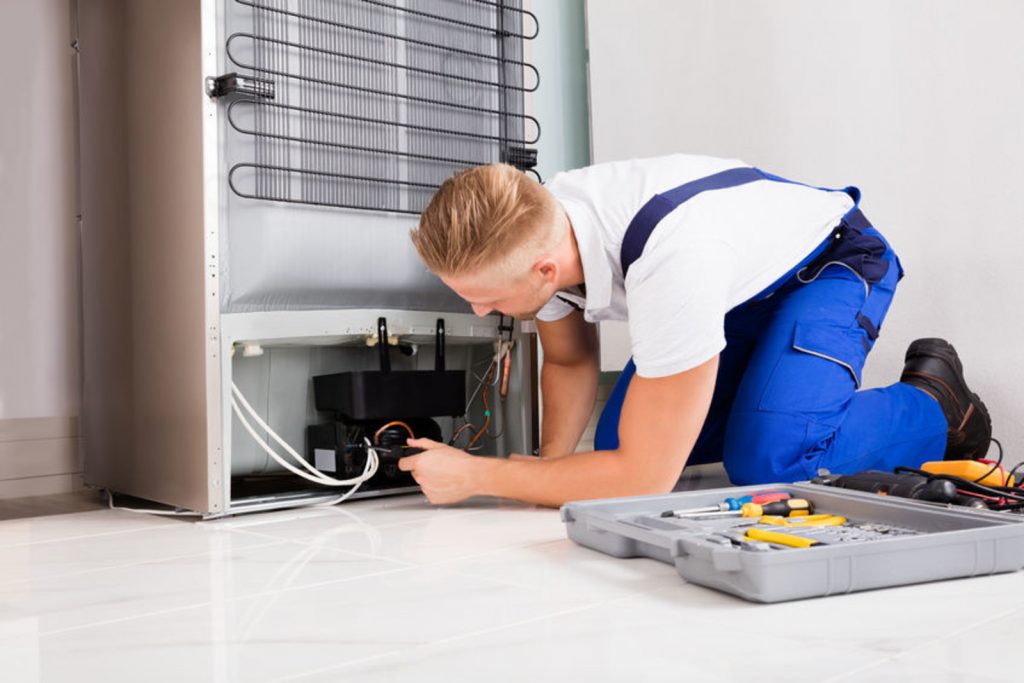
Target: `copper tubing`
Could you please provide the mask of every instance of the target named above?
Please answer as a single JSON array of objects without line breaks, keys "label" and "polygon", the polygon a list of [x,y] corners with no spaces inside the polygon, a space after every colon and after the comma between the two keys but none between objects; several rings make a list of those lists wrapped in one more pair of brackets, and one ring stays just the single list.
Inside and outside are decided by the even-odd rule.
[{"label": "copper tubing", "polygon": [[465,431],[469,429],[476,429],[475,425],[467,422],[456,430],[449,441],[449,445],[454,445],[461,434]]},{"label": "copper tubing", "polygon": [[503,360],[503,364],[502,375],[499,393],[501,399],[504,400],[508,397],[509,388],[510,374],[512,362],[511,351],[511,346],[506,351]]},{"label": "copper tubing", "polygon": [[490,385],[493,380],[493,376],[498,366],[492,364],[484,380],[484,388],[481,393],[484,410],[485,419],[481,428],[473,437],[465,449],[468,450],[474,446],[488,430],[491,422],[491,414],[489,402],[489,395]]},{"label": "copper tubing", "polygon": [[379,440],[382,433],[388,428],[394,426],[399,426],[405,429],[408,433],[410,438],[416,438],[414,433],[410,426],[404,422],[395,420],[387,423],[377,430],[374,435],[374,444],[379,445]]}]

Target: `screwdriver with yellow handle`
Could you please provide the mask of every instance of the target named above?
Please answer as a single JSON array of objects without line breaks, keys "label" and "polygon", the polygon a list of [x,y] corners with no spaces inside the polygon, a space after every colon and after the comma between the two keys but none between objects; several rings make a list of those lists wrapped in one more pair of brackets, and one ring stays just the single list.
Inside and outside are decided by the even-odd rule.
[{"label": "screwdriver with yellow handle", "polygon": [[765,516],[774,516],[783,517],[812,515],[814,511],[814,504],[806,499],[792,498],[787,500],[781,500],[763,504],[751,503],[744,504],[739,510],[731,511],[699,513],[684,515],[677,515],[680,517],[698,519],[710,519],[736,517],[747,518],[759,518]]},{"label": "screwdriver with yellow handle", "polygon": [[809,528],[827,526],[842,526],[846,524],[848,520],[841,516],[830,514],[811,514],[813,515],[785,517],[777,516],[764,516],[759,519],[759,525],[778,526],[794,528]]},{"label": "screwdriver with yellow handle", "polygon": [[822,544],[817,540],[787,533],[757,528],[747,529],[746,540],[759,541],[773,543],[779,545],[796,548],[805,548]]}]

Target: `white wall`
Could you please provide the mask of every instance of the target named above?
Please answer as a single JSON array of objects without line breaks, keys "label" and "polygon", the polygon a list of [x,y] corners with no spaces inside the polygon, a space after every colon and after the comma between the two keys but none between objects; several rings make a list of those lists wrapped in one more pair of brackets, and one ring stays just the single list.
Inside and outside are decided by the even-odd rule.
[{"label": "white wall", "polygon": [[79,403],[79,313],[77,244],[75,216],[75,176],[72,59],[69,2],[65,0],[5,0],[0,3],[0,91],[4,92],[0,115],[0,498],[68,490],[78,466],[75,452]]},{"label": "white wall", "polygon": [[5,94],[0,114],[0,419],[75,415],[78,411],[78,282],[74,211],[74,178],[72,90],[72,52],[70,48],[69,7],[67,0],[23,0],[0,3],[0,83]]},{"label": "white wall", "polygon": [[[558,172],[589,165],[591,157],[585,7],[584,0],[531,0],[523,6],[537,14],[540,27],[538,38],[527,43],[527,59],[540,70],[541,78],[537,92],[529,96],[528,107],[541,122],[542,135],[538,145],[538,171],[544,179],[549,179]],[[584,451],[593,450],[593,440],[597,422],[609,395],[614,377],[603,376],[589,422],[576,449]],[[621,363],[616,367],[603,363],[602,370],[621,370]],[[602,344],[606,336],[608,322],[601,325]],[[538,344],[539,361],[543,361],[543,353]]]},{"label": "white wall", "polygon": [[1019,162],[1024,155],[1024,43],[1024,3],[1014,0],[863,0],[857,3],[816,0],[640,0],[588,0],[594,162],[680,151],[738,157],[787,177],[830,186],[859,185],[864,192],[863,209],[894,245],[908,270],[865,375],[868,385],[888,384],[898,378],[906,345],[919,336],[943,336],[954,342],[964,359],[967,377],[993,412],[995,435],[1008,444],[1012,464],[1024,457],[1024,366],[1019,357],[1019,340],[1024,339],[1024,286],[1019,265],[1024,255],[1024,202],[1019,201],[1024,175]]},{"label": "white wall", "polygon": [[[539,85],[536,92],[529,95],[528,107],[541,123],[542,133],[538,146],[538,171],[545,180],[560,171],[586,166],[590,161],[589,97],[588,92],[585,35],[584,0],[533,0],[524,6],[536,14],[540,27],[537,38],[526,43],[527,59],[537,67],[541,74]],[[532,24],[527,22],[526,31],[532,30]]]}]

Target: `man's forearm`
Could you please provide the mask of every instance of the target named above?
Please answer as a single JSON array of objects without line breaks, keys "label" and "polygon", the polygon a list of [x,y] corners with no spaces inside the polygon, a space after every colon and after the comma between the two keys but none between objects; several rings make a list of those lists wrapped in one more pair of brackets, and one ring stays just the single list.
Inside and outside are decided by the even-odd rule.
[{"label": "man's forearm", "polygon": [[558,506],[570,500],[664,493],[670,491],[678,479],[705,420],[716,380],[718,361],[717,356],[696,367],[668,377],[656,378],[635,377],[624,402],[619,426],[620,444],[617,450],[567,454],[563,457],[535,461],[482,459],[476,464],[475,493],[495,495],[550,506]]},{"label": "man's forearm", "polygon": [[571,454],[555,459],[510,460],[486,458],[480,458],[480,494],[498,496],[551,507],[558,507],[571,500],[640,495],[669,490],[674,482],[656,468],[629,467],[619,451],[592,451]]},{"label": "man's forearm", "polygon": [[592,413],[597,391],[598,371],[596,365],[589,363],[568,366],[549,363],[545,363],[542,368],[541,386],[543,399],[542,429],[540,453],[541,457],[557,457],[574,451]]}]

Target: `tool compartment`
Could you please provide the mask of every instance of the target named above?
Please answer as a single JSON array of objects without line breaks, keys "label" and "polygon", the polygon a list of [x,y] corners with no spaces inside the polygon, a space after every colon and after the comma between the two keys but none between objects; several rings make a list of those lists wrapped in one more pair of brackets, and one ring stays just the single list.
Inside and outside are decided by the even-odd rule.
[{"label": "tool compartment", "polygon": [[[577,543],[619,558],[647,557],[673,565],[684,580],[738,596],[751,601],[768,603],[933,581],[1015,571],[1024,567],[1024,516],[975,510],[803,483],[734,487],[652,496],[573,502],[562,507],[561,514],[570,538]],[[771,527],[743,517],[692,518],[661,517],[664,511],[716,505],[727,498],[753,494],[763,490],[782,491],[815,504],[815,512],[842,516],[848,523],[837,527]],[[742,546],[732,539],[752,526],[819,540],[821,544],[802,548],[753,544]]]}]

